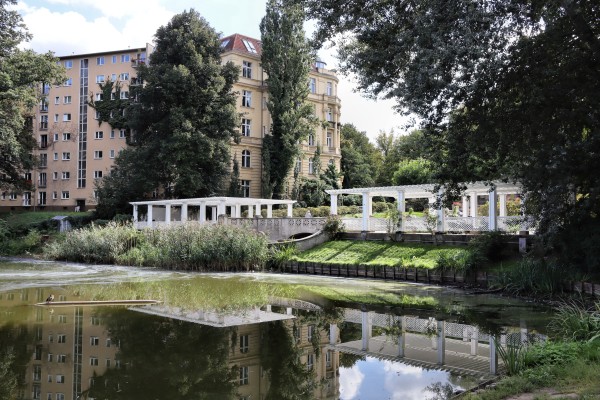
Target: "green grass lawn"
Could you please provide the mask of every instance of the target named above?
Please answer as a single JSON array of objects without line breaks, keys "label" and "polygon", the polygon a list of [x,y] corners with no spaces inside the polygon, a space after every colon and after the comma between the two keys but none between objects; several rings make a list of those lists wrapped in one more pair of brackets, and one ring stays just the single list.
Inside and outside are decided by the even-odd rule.
[{"label": "green grass lawn", "polygon": [[297,261],[339,264],[358,264],[400,266],[410,268],[424,268],[433,269],[439,266],[438,262],[440,258],[460,258],[469,256],[470,249],[465,247],[447,246],[438,246],[426,244],[410,244],[390,242],[358,241],[330,241],[290,258]]}]

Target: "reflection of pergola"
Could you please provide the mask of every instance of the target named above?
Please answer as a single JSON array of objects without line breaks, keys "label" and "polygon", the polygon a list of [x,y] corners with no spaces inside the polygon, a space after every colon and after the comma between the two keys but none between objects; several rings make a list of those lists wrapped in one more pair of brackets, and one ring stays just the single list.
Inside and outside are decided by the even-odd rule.
[{"label": "reflection of pergola", "polygon": [[[287,213],[288,217],[292,217],[292,205],[296,202],[293,200],[282,200],[247,198],[227,197],[209,197],[207,198],[177,199],[169,200],[143,201],[133,202],[129,203],[133,206],[133,217],[134,223],[139,228],[146,226],[149,227],[171,224],[175,222],[185,222],[190,220],[189,215],[190,209],[194,209],[196,221],[203,223],[208,221],[216,223],[218,215],[222,215],[227,214],[228,208],[230,215],[234,218],[241,218],[243,207],[247,213],[248,218],[252,218],[255,215],[261,215],[262,206],[266,206],[267,214],[267,218],[272,218],[272,210],[274,205],[283,205],[287,206]],[[147,206],[147,213],[144,221],[139,221],[139,206]],[[207,220],[207,210],[210,210],[211,219]]]},{"label": "reflection of pergola", "polygon": [[[508,195],[515,195],[521,192],[520,186],[501,182],[494,182],[494,188],[481,182],[466,184],[466,189],[462,198],[462,216],[449,216],[440,205],[436,211],[438,232],[455,231],[508,230],[519,230],[524,219],[519,216],[507,216],[506,200]],[[349,230],[371,231],[376,230],[385,230],[387,222],[385,219],[372,218],[372,197],[392,197],[397,199],[398,211],[403,213],[407,210],[405,204],[407,199],[428,199],[430,204],[434,207],[442,193],[436,192],[433,184],[422,184],[416,185],[326,190],[331,198],[331,214],[337,215],[338,196],[349,195],[362,195],[362,220],[359,228],[356,219],[344,219],[344,223]],[[427,231],[424,218],[411,217],[402,219],[401,231]],[[487,196],[489,205],[489,215],[482,217],[477,216],[479,196]]]}]

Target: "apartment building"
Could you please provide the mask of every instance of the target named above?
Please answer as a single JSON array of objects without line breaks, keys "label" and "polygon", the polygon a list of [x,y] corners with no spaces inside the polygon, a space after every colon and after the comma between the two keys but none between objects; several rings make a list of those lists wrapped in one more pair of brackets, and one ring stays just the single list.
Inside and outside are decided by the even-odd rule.
[{"label": "apartment building", "polygon": [[[119,82],[121,86],[120,98],[128,99],[130,86],[140,84],[135,69],[149,58],[154,48],[147,43],[146,47],[60,57],[60,63],[66,68],[67,80],[60,86],[44,85],[43,98],[35,113],[34,134],[38,144],[35,154],[39,159],[38,169],[25,172],[25,179],[32,182],[35,190],[18,194],[5,191],[0,192],[0,210],[36,209],[82,211],[95,208],[97,201],[95,193],[95,182],[108,174],[118,153],[127,146],[127,132],[123,129],[115,129],[105,122],[100,124],[94,109],[87,104],[90,99],[101,100],[103,95],[99,85],[108,81]],[[262,138],[270,132],[271,119],[266,104],[268,92],[265,82],[266,78],[260,62],[262,44],[259,40],[238,34],[221,38],[223,63],[230,61],[241,67],[240,78],[233,88],[238,96],[237,110],[242,116],[240,120],[241,141],[238,145],[232,141],[232,156],[239,162],[241,186],[245,197],[261,198],[261,183],[262,165],[261,158]],[[337,96],[338,79],[333,71],[327,70],[323,62],[317,62],[312,66],[308,84],[310,89],[309,100],[314,106],[316,115],[322,122],[301,145],[302,156],[297,161],[302,177],[314,174],[313,159],[317,144],[322,146],[321,165],[334,164],[339,170],[341,157],[340,142],[340,100]]]}]

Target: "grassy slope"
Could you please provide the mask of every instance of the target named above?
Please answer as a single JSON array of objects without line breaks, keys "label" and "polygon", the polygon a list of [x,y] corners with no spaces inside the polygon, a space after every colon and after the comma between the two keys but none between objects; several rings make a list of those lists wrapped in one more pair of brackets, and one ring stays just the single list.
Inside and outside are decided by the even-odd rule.
[{"label": "grassy slope", "polygon": [[292,260],[339,264],[361,264],[413,267],[433,269],[437,267],[437,259],[442,255],[450,257],[465,255],[470,250],[464,247],[448,246],[438,246],[426,244],[410,244],[390,242],[358,241],[330,241],[293,257]]},{"label": "grassy slope", "polygon": [[85,214],[80,212],[58,211],[30,211],[18,212],[14,211],[12,212],[6,212],[0,213],[0,219],[4,219],[11,229],[18,228],[34,223],[44,221],[57,216],[80,215]]}]

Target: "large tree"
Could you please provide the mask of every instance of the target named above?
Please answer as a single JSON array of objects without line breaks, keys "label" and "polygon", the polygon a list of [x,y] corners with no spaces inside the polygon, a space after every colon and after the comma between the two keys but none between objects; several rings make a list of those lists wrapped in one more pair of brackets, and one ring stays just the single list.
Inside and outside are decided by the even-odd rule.
[{"label": "large tree", "polygon": [[38,106],[43,96],[41,90],[44,83],[51,84],[57,84],[65,80],[64,69],[57,64],[57,60],[52,53],[38,54],[30,50],[22,50],[18,48],[21,43],[30,39],[29,35],[20,15],[16,11],[8,9],[10,5],[16,4],[16,0],[0,0],[0,189],[19,191],[32,188],[31,180],[25,179],[24,172],[33,169],[36,163],[32,155],[36,143],[33,133],[34,106]]},{"label": "large tree", "polygon": [[370,143],[365,131],[359,131],[353,124],[343,124],[341,130],[341,173],[343,176],[343,188],[369,187],[374,185],[377,172],[382,159],[374,145]]},{"label": "large tree", "polygon": [[267,76],[266,80],[269,96],[266,103],[272,119],[270,134],[263,139],[263,197],[284,197],[287,179],[294,166],[300,151],[298,144],[300,140],[308,136],[314,125],[313,107],[307,102],[309,71],[314,58],[303,30],[304,14],[302,7],[287,0],[268,0],[266,13],[260,24],[262,43],[262,53],[261,58],[262,66]]},{"label": "large tree", "polygon": [[442,0],[421,1],[305,0],[310,15],[318,20],[317,38],[322,39],[340,34],[349,39],[340,44],[341,70],[359,75],[359,88],[371,95],[398,99],[398,108],[417,114],[424,119],[425,137],[436,153],[433,159],[440,181],[449,184],[446,191],[450,196],[460,191],[458,180],[484,180],[503,179],[522,183],[528,212],[539,220],[538,230],[548,247],[556,249],[566,260],[589,270],[600,267],[600,138],[600,4],[583,0],[562,0],[530,1],[510,0],[449,2]]},{"label": "large tree", "polygon": [[[159,28],[155,36],[155,51],[149,56],[149,65],[140,65],[138,75],[144,86],[131,88],[131,96],[135,99],[127,109],[127,125],[131,130],[132,153],[125,159],[117,158],[116,165],[124,175],[132,180],[131,184],[144,192],[132,193],[137,200],[149,194],[148,188],[160,188],[163,196],[167,198],[202,197],[222,192],[225,177],[229,175],[230,159],[230,141],[238,135],[236,131],[239,119],[235,106],[235,97],[232,88],[239,74],[238,68],[230,62],[222,65],[219,35],[196,11],[190,10],[174,16],[168,24]],[[135,198],[125,199],[119,192],[103,194],[113,198],[120,198],[118,202],[123,205]],[[127,165],[146,165],[142,172],[126,169]],[[100,190],[100,202],[105,201]],[[140,179],[144,182],[134,182]]]}]

